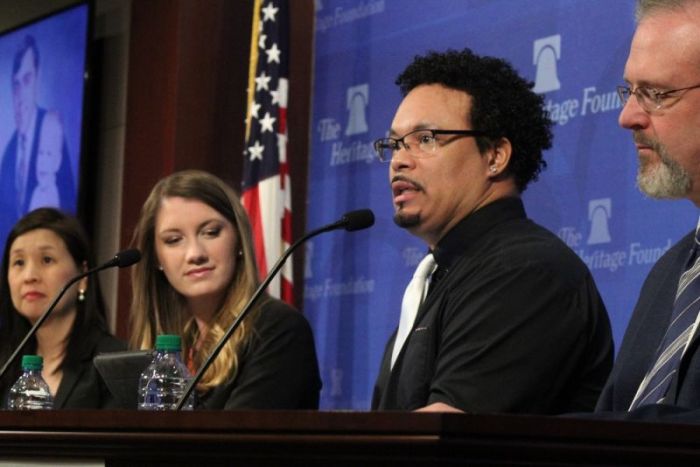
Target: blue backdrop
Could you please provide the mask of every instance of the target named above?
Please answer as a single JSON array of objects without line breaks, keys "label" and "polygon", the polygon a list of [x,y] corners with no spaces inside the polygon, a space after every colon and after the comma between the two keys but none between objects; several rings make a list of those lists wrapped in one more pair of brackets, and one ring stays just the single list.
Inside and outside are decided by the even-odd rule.
[{"label": "blue backdrop", "polygon": [[635,188],[636,156],[629,132],[618,128],[617,119],[621,106],[614,89],[620,84],[634,26],[634,1],[582,0],[414,0],[317,0],[308,225],[310,229],[334,220],[348,210],[370,207],[378,219],[373,229],[355,233],[334,233],[315,238],[307,247],[304,310],[314,329],[323,381],[322,408],[368,409],[384,345],[398,323],[402,291],[427,247],[393,224],[387,164],[380,163],[373,155],[371,141],[386,134],[401,97],[393,81],[415,55],[434,50],[469,47],[478,53],[507,58],[522,75],[535,82],[535,91],[544,95],[552,119],[556,121],[554,147],[546,153],[548,168],[523,196],[529,216],[559,235],[591,268],[611,317],[615,340],[618,347],[642,282],[655,260],[698,222],[691,203],[648,200]]}]

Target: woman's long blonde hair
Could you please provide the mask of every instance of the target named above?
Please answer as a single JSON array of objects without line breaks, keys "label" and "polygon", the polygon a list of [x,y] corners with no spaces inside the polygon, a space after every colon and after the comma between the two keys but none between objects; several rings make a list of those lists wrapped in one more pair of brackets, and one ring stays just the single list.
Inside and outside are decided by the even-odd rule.
[{"label": "woman's long blonde hair", "polygon": [[[155,249],[155,221],[162,199],[169,197],[179,197],[201,201],[221,214],[233,225],[238,234],[238,244],[234,246],[236,254],[240,254],[234,273],[221,307],[216,311],[208,332],[192,361],[198,369],[259,285],[255,256],[248,218],[235,192],[220,179],[206,172],[193,170],[188,170],[175,173],[161,180],[155,185],[143,206],[131,243],[142,252],[142,260],[132,268],[131,347],[142,349],[152,349],[157,334],[180,334],[183,339],[183,355],[188,355],[197,340],[198,329],[193,317],[186,311],[184,298],[172,287],[163,273],[157,269],[159,264]],[[235,376],[238,366],[238,353],[249,338],[251,330],[250,322],[260,310],[259,305],[247,317],[228,342],[201,380],[198,389],[207,390]]]}]

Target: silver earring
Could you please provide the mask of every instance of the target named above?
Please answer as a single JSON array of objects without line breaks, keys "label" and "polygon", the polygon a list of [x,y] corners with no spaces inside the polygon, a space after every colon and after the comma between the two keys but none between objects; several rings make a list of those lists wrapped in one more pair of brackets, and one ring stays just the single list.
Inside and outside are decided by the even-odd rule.
[{"label": "silver earring", "polygon": [[85,301],[85,290],[83,289],[79,289],[78,298],[77,298],[79,303],[80,301],[81,303]]},{"label": "silver earring", "polygon": [[238,250],[237,255],[238,257],[242,257],[243,256],[243,252],[242,250]]},{"label": "silver earring", "polygon": [[497,171],[497,167],[495,165],[491,165],[489,168],[489,169],[491,173],[495,173]]},{"label": "silver earring", "polygon": [[158,270],[162,272],[163,271],[163,267],[162,265],[158,265]]}]

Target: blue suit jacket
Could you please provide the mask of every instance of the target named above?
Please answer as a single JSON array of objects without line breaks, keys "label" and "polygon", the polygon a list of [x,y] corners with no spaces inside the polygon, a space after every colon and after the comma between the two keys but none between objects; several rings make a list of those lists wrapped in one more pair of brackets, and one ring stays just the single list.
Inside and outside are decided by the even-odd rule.
[{"label": "blue suit jacket", "polygon": [[[669,323],[679,279],[684,270],[693,244],[694,232],[691,232],[659,259],[646,278],[625,335],[614,366],[597,404],[596,411],[610,411],[623,412],[627,411],[642,380],[655,359],[656,353]],[[680,368],[671,383],[665,404],[700,410],[700,353],[698,349],[700,342],[697,332],[681,361]],[[660,412],[653,410],[655,418]]]},{"label": "blue suit jacket", "polygon": [[[4,244],[7,233],[19,218],[27,212],[33,191],[37,184],[36,167],[41,127],[46,113],[46,109],[38,108],[33,141],[30,153],[26,193],[22,206],[17,206],[18,197],[15,187],[16,158],[18,135],[15,131],[5,149],[0,167],[0,246]],[[61,209],[74,214],[76,209],[76,193],[67,144],[64,136],[62,147],[62,158],[57,177]]]}]

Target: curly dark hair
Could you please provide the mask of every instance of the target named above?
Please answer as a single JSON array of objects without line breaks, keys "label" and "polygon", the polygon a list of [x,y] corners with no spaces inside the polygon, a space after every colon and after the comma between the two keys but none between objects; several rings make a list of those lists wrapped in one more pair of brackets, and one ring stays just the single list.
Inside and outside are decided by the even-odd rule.
[{"label": "curly dark hair", "polygon": [[543,97],[532,91],[533,83],[521,78],[508,62],[499,58],[477,55],[467,48],[461,51],[451,50],[444,52],[429,51],[425,56],[416,56],[413,61],[398,77],[396,82],[404,96],[419,85],[439,84],[449,88],[465,91],[472,99],[471,120],[473,128],[486,132],[488,136],[475,139],[482,154],[502,138],[506,138],[511,142],[513,150],[506,173],[512,175],[519,191],[523,192],[531,181],[536,180],[539,174],[546,166],[542,153],[552,145],[551,121],[545,108]]}]

